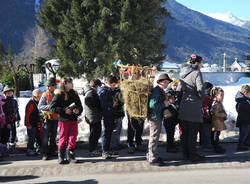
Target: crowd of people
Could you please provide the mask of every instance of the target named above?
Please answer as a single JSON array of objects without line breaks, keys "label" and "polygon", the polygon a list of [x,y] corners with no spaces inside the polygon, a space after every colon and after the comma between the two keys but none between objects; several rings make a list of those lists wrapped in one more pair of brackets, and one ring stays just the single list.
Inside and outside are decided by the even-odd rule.
[{"label": "crowd of people", "polygon": [[[200,69],[202,66],[202,57],[192,54],[187,63],[182,66],[179,79],[171,78],[166,73],[160,74],[157,80],[157,85],[153,88],[149,97],[148,110],[148,115],[146,119],[130,117],[124,106],[120,84],[120,79],[112,75],[108,76],[105,85],[98,79],[92,79],[84,89],[84,101],[81,101],[78,94],[74,89],[72,78],[63,77],[60,82],[57,90],[56,78],[49,78],[46,83],[47,89],[44,93],[37,89],[32,92],[32,97],[26,106],[24,123],[27,128],[28,141],[27,146],[27,156],[34,156],[41,154],[43,160],[47,160],[53,156],[58,156],[58,164],[75,163],[77,162],[75,155],[76,145],[78,133],[78,118],[84,110],[84,118],[89,126],[89,156],[93,157],[100,156],[104,159],[108,159],[119,156],[115,151],[125,147],[120,141],[120,136],[122,128],[122,121],[124,117],[128,118],[127,141],[127,150],[130,155],[137,151],[142,152],[147,152],[146,157],[149,165],[160,166],[164,165],[163,159],[159,155],[158,150],[158,146],[161,130],[163,124],[166,131],[167,138],[166,151],[172,153],[176,153],[182,151],[183,159],[195,162],[202,161],[205,157],[197,153],[197,137],[199,134],[199,144],[204,152],[211,151],[218,153],[223,153],[226,151],[219,143],[219,138],[221,131],[227,129],[224,122],[227,118],[227,114],[224,109],[223,104],[224,92],[221,87],[214,87],[212,83],[203,81]],[[18,109],[18,104],[14,97],[14,89],[7,85],[3,88],[2,84],[0,84],[0,90],[4,92],[0,96],[0,156],[1,158],[17,152],[16,145],[16,128],[20,123],[20,117]],[[236,103],[236,109],[238,113],[236,126],[239,127],[239,139],[237,150],[242,151],[248,150],[250,145],[250,85],[243,85],[235,97]],[[142,138],[145,120],[149,125],[149,139],[148,146],[145,146]],[[174,139],[175,130],[177,125],[179,127],[181,148],[179,148]],[[101,137],[101,150],[99,150],[98,142]],[[57,136],[59,132],[59,139],[57,142]]]}]

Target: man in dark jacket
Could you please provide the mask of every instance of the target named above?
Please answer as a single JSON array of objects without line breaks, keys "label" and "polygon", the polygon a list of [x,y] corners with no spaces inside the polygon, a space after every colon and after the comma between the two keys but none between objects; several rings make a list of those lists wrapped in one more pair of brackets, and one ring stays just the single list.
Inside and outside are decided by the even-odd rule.
[{"label": "man in dark jacket", "polygon": [[102,155],[104,159],[108,159],[112,157],[112,153],[110,151],[110,145],[112,132],[115,126],[114,122],[115,118],[116,106],[118,105],[116,100],[114,102],[112,90],[115,89],[118,82],[118,79],[114,76],[110,75],[112,76],[109,76],[105,85],[101,87],[99,91],[98,92],[99,97],[104,121],[104,131],[102,137]]},{"label": "man in dark jacket", "polygon": [[248,85],[243,85],[241,89],[236,95],[235,99],[237,103],[236,105],[236,109],[238,113],[237,120],[237,127],[239,127],[240,134],[239,135],[239,141],[237,149],[239,151],[246,151],[250,145],[250,86]]},{"label": "man in dark jacket", "polygon": [[98,141],[101,135],[101,118],[102,118],[100,102],[99,97],[97,93],[97,88],[102,86],[101,85],[101,81],[98,79],[94,79],[90,81],[89,85],[85,86],[84,90],[85,92],[84,106],[85,116],[85,120],[89,125],[90,129],[89,142],[89,148],[90,156],[99,156],[98,150],[97,149],[98,145]]}]

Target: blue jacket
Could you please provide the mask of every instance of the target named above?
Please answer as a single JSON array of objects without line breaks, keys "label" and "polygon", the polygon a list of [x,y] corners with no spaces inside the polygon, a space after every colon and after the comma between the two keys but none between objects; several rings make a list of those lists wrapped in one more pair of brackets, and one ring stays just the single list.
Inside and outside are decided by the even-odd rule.
[{"label": "blue jacket", "polygon": [[114,98],[113,94],[112,89],[105,85],[106,86],[102,86],[98,91],[102,113],[105,122],[106,121],[114,121],[115,117],[116,108],[114,107],[113,106],[113,102]]},{"label": "blue jacket", "polygon": [[163,111],[165,107],[164,101],[165,99],[165,93],[160,87],[156,86],[157,87],[153,88],[152,92],[149,98],[149,113],[148,118],[152,120],[162,120],[163,118]]},{"label": "blue jacket", "polygon": [[237,102],[236,106],[236,110],[238,113],[237,119],[237,123],[236,126],[238,127],[242,124],[246,124],[250,125],[250,99],[249,99],[246,97],[240,92],[238,92],[235,97],[236,102]]}]

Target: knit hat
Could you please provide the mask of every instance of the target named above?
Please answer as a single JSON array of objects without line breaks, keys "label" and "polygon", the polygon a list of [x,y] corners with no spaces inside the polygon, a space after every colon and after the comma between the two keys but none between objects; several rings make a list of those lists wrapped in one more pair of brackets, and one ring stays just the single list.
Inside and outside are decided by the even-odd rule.
[{"label": "knit hat", "polygon": [[13,91],[14,94],[14,90],[11,86],[7,85],[4,87],[4,93],[9,91]]},{"label": "knit hat", "polygon": [[40,97],[39,96],[41,92],[39,89],[36,89],[32,91],[32,96],[36,97]]},{"label": "knit hat", "polygon": [[205,81],[203,85],[205,90],[208,90],[213,88],[213,84],[207,81],[206,82]]},{"label": "knit hat", "polygon": [[158,78],[157,83],[164,80],[169,80],[167,81],[172,82],[172,79],[167,75],[169,74],[163,73],[165,74],[160,74]]},{"label": "knit hat", "polygon": [[51,79],[50,77],[47,81],[46,86],[55,86],[56,84],[56,80],[53,76]]}]

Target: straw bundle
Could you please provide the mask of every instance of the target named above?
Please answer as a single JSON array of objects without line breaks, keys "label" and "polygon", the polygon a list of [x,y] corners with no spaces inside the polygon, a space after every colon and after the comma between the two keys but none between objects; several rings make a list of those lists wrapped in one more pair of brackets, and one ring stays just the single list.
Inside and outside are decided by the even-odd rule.
[{"label": "straw bundle", "polygon": [[121,89],[123,98],[126,105],[126,109],[131,117],[138,118],[145,118],[147,117],[148,107],[148,100],[150,93],[150,92],[153,87],[151,82],[145,78],[139,78],[141,79],[137,80],[126,79],[121,82]]}]

